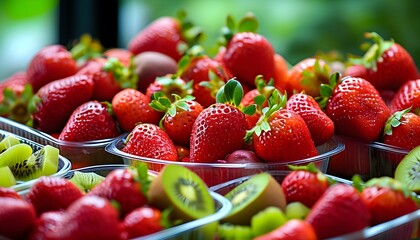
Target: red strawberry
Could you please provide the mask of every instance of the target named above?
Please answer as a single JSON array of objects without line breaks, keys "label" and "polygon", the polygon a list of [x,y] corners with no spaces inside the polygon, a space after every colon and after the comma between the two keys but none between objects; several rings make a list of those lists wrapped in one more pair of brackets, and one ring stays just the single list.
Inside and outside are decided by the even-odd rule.
[{"label": "red strawberry", "polygon": [[124,229],[128,234],[128,238],[130,239],[143,236],[157,232],[163,230],[164,228],[161,223],[161,211],[155,208],[145,206],[133,210],[124,218],[122,222]]},{"label": "red strawberry", "polygon": [[93,80],[89,77],[84,75],[78,75],[54,81],[42,87],[36,94],[33,99],[35,106],[30,112],[32,112],[33,122],[34,127],[46,133],[51,133],[60,132],[73,112],[76,108],[90,99],[92,95],[94,86]]},{"label": "red strawberry", "polygon": [[257,123],[255,127],[247,132],[246,141],[252,141],[252,145],[258,157],[267,162],[286,162],[304,159],[307,158],[317,156],[318,154],[308,128],[304,120],[296,113],[290,110],[282,109],[286,103],[286,97],[275,90],[269,100],[269,105],[264,114]]},{"label": "red strawberry", "polygon": [[111,204],[108,200],[95,196],[84,196],[72,204],[65,213],[61,226],[65,226],[58,229],[60,239],[81,239],[79,240],[87,239],[113,239],[117,240],[123,238],[122,232],[122,228],[119,222],[118,212]]},{"label": "red strawberry", "polygon": [[36,221],[36,223],[34,229],[31,234],[29,238],[31,240],[57,240],[61,239],[60,232],[60,228],[62,225],[63,227],[62,222],[64,218],[64,211],[51,211],[41,214],[41,215]]},{"label": "red strawberry", "polygon": [[311,96],[316,97],[320,95],[320,85],[328,83],[328,81],[330,74],[330,69],[327,63],[321,59],[311,58],[307,58],[302,60],[290,69],[287,81],[286,86],[289,96],[291,96],[296,92],[303,92]]},{"label": "red strawberry", "polygon": [[278,228],[264,235],[254,238],[254,240],[314,240],[318,239],[314,229],[311,225],[304,221],[296,219],[293,219],[288,221],[282,225]]},{"label": "red strawberry", "polygon": [[414,80],[408,81],[402,85],[394,96],[391,101],[390,106],[391,113],[395,113],[396,111],[400,111],[406,109],[410,107],[412,112],[419,113],[420,111],[420,79],[416,79],[418,80]]},{"label": "red strawberry", "polygon": [[199,30],[196,35],[189,37],[183,34],[194,26],[184,16],[179,16],[180,19],[169,17],[160,17],[148,25],[145,28],[132,38],[128,45],[128,50],[132,52],[135,55],[147,51],[153,51],[162,53],[172,57],[175,61],[179,61],[182,55],[180,51],[178,50],[180,46],[188,44],[191,46],[197,41],[200,34]]},{"label": "red strawberry", "polygon": [[279,54],[276,53],[274,56],[275,70],[274,82],[274,86],[282,92],[286,89],[286,87],[288,76],[288,72],[289,72],[288,68],[288,64],[284,57]]},{"label": "red strawberry", "polygon": [[134,56],[131,52],[125,49],[121,48],[112,48],[107,50],[102,54],[109,59],[110,58],[115,58],[119,60],[125,67],[129,67]]},{"label": "red strawberry", "polygon": [[[386,121],[390,115],[390,111],[376,89],[366,79],[351,77],[346,77],[337,82],[339,78],[339,74],[337,73],[332,75],[331,80],[331,86],[323,85],[322,96],[327,96],[331,94],[326,105],[326,113],[334,123],[335,131],[338,134],[355,138],[362,141],[371,142],[378,139],[383,130]],[[319,105],[323,106],[322,101]]]},{"label": "red strawberry", "polygon": [[[108,174],[106,178],[99,184],[92,189],[87,195],[93,195],[118,202],[120,210],[121,216],[123,217],[133,210],[146,204],[147,202],[147,198],[146,193],[148,189],[148,185],[146,183],[144,184],[140,181],[142,176],[135,169],[131,168],[127,168],[123,169],[117,169]],[[147,171],[146,176],[147,178]]]},{"label": "red strawberry", "polygon": [[3,102],[4,96],[4,90],[5,88],[9,88],[17,95],[18,95],[23,92],[24,88],[24,87],[28,82],[27,77],[25,72],[18,72],[5,79],[0,81],[0,102]]},{"label": "red strawberry", "polygon": [[0,187],[0,197],[8,197],[18,199],[22,199],[22,197],[18,194],[16,190],[12,189],[13,188]]},{"label": "red strawberry", "polygon": [[418,137],[420,134],[420,116],[410,112],[411,108],[394,113],[388,120],[385,126],[383,138],[383,142],[390,145],[399,147],[410,150],[420,145],[420,138]]},{"label": "red strawberry", "polygon": [[[354,58],[349,61],[355,65],[356,70],[351,69],[348,69],[346,75],[364,78],[370,82],[377,90],[392,90],[396,91],[401,85],[410,80],[418,79],[419,75],[416,66],[410,54],[400,45],[392,40],[390,41],[384,41],[381,36],[374,32],[370,33],[365,33],[365,37],[372,40],[374,42],[363,57],[358,59]],[[362,68],[358,67],[362,64]],[[367,70],[363,70],[364,67]]]},{"label": "red strawberry", "polygon": [[112,115],[109,112],[111,105],[106,103],[101,103],[97,101],[89,101],[84,103],[74,110],[68,121],[61,132],[59,136],[59,140],[79,142],[86,141],[106,139],[115,137],[120,134],[116,124],[116,122]]},{"label": "red strawberry", "polygon": [[32,59],[26,71],[28,80],[31,85],[32,85],[34,92],[38,91],[41,87],[54,80],[65,78],[75,74],[77,71],[77,65],[70,52],[64,47],[60,45],[49,45],[38,52]]},{"label": "red strawberry", "polygon": [[173,161],[177,161],[178,157],[176,148],[172,141],[166,133],[158,126],[154,124],[144,123],[137,125],[130,133],[127,137],[125,141],[126,144],[122,150],[124,152],[135,155],[143,157],[150,158]]},{"label": "red strawberry", "polygon": [[24,200],[6,197],[0,197],[0,234],[1,238],[12,239],[26,239],[32,230],[35,225],[36,213],[32,205]]},{"label": "red strawberry", "polygon": [[239,104],[243,95],[243,91],[239,82],[235,80],[229,80],[224,87],[221,88],[217,95],[217,102],[202,111],[198,116],[193,126],[190,141],[190,154],[189,161],[201,163],[208,162],[214,162],[225,158],[230,153],[241,148],[245,145],[244,138],[248,127],[244,113],[237,107]]},{"label": "red strawberry", "polygon": [[149,106],[150,100],[144,94],[137,90],[128,88],[122,90],[115,95],[112,100],[112,109],[118,121],[119,125],[123,131],[129,132],[134,129],[135,125],[139,123],[149,123],[158,124],[160,119],[162,118],[163,114],[153,109]]},{"label": "red strawberry", "polygon": [[368,209],[358,191],[352,186],[339,183],[328,188],[312,208],[305,220],[307,222],[313,226],[317,234],[318,239],[328,238],[341,235],[352,232],[357,231],[369,226],[370,214]]},{"label": "red strawberry", "polygon": [[158,111],[164,112],[165,114],[160,122],[160,127],[164,129],[164,130],[171,139],[175,145],[180,145],[186,147],[190,147],[190,138],[192,130],[193,125],[198,116],[202,112],[203,108],[198,102],[194,101],[194,97],[190,96],[183,98],[179,97],[178,95],[174,95],[175,99],[173,103],[162,92],[154,94],[154,100],[149,104],[152,108]]},{"label": "red strawberry", "polygon": [[385,222],[415,211],[419,209],[407,188],[401,183],[396,180],[389,177],[383,177],[371,179],[363,186],[363,190],[361,196],[363,200],[368,207],[371,214],[371,220],[370,222],[372,226]]},{"label": "red strawberry", "polygon": [[317,169],[313,163],[311,163],[306,166],[300,167],[292,167],[293,171],[288,174],[283,180],[281,184],[283,191],[285,194],[286,200],[288,203],[295,202],[300,202],[304,204],[310,209],[320,197],[326,190],[328,188],[329,184],[327,177],[321,172]]},{"label": "red strawberry", "polygon": [[188,83],[175,74],[170,74],[165,76],[156,78],[155,81],[150,84],[146,90],[146,94],[147,98],[151,100],[154,93],[159,92],[163,92],[172,102],[174,99],[173,94],[180,95],[178,96],[184,97],[188,95],[192,95],[192,81],[188,82]]},{"label": "red strawberry", "polygon": [[26,197],[34,206],[38,215],[38,216],[45,212],[50,211],[54,211],[58,210],[65,209],[72,203],[76,200],[83,196],[83,194],[79,188],[67,179],[54,177],[44,177],[39,178],[36,182],[31,188]]},{"label": "red strawberry", "polygon": [[298,93],[293,95],[288,99],[287,103],[286,108],[295,112],[301,116],[305,122],[308,127],[312,137],[316,146],[320,145],[326,142],[331,139],[334,133],[334,124],[333,122],[320,107],[316,100],[312,96],[302,93]]}]

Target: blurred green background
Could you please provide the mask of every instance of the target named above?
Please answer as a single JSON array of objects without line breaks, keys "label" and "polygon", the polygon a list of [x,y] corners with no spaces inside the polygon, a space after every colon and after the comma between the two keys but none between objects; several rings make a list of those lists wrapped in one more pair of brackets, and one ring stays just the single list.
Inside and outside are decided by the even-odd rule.
[{"label": "blurred green background", "polygon": [[[216,40],[220,35],[220,29],[224,24],[228,13],[236,19],[240,19],[248,12],[253,12],[259,21],[260,26],[258,32],[266,37],[273,45],[277,53],[281,54],[292,65],[305,58],[312,56],[320,51],[326,52],[336,50],[345,55],[350,54],[361,55],[360,45],[364,42],[363,33],[374,31],[381,35],[386,39],[392,38],[403,46],[410,52],[418,67],[420,63],[420,16],[418,12],[420,1],[414,0],[294,0],[267,0],[263,1],[249,0],[179,0],[175,1],[161,0],[117,0],[118,22],[116,46],[105,47],[126,47],[129,40],[138,32],[149,23],[160,16],[175,16],[178,10],[184,9],[195,25],[201,26],[206,35],[203,44],[210,55],[214,54]],[[0,79],[3,79],[17,71],[24,71],[30,60],[39,49],[49,44],[70,42],[75,39],[59,39],[60,28],[70,27],[59,23],[60,15],[59,7],[63,5],[61,0],[0,0]],[[84,31],[90,25],[94,31],[95,25],[85,16],[87,10],[82,5],[94,0],[80,0],[71,3],[76,6],[76,12],[84,12],[82,26],[77,30]],[[98,4],[108,4],[108,1],[94,1],[94,9],[98,8]],[[96,15],[91,15],[97,17],[100,11],[96,11]]]}]

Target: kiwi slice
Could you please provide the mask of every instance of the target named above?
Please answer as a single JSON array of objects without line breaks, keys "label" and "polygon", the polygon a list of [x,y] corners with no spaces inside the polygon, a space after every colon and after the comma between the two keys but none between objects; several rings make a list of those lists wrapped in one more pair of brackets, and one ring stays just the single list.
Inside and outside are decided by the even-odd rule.
[{"label": "kiwi slice", "polygon": [[252,217],[259,212],[271,206],[277,207],[284,211],[286,204],[286,200],[280,184],[268,173],[260,173],[251,177],[244,182],[237,186],[225,195],[226,198],[231,201],[233,206],[232,210],[227,217],[226,217],[221,221],[239,225],[250,225]]},{"label": "kiwi slice", "polygon": [[251,222],[251,227],[252,233],[254,237],[260,236],[270,232],[276,229],[285,223],[286,223],[287,219],[285,215],[281,209],[276,207],[269,207],[261,211],[252,217]]},{"label": "kiwi slice", "polygon": [[409,190],[420,194],[420,146],[418,146],[411,150],[401,161],[398,165],[396,169],[394,178],[400,182],[406,185]]},{"label": "kiwi slice", "polygon": [[20,140],[14,136],[11,135],[4,138],[4,139],[0,141],[0,153],[2,153],[6,150],[12,146],[20,143]]},{"label": "kiwi slice", "polygon": [[0,187],[10,187],[16,184],[16,180],[12,172],[8,166],[3,166],[5,167],[0,167]]},{"label": "kiwi slice", "polygon": [[199,176],[190,170],[180,165],[166,165],[153,180],[148,191],[149,195],[150,204],[161,209],[171,208],[171,218],[174,220],[189,221],[204,217],[214,213],[215,209],[214,203],[207,186]]},{"label": "kiwi slice", "polygon": [[23,143],[19,143],[8,148],[2,153],[0,155],[0,167],[9,166],[13,171],[12,167],[13,165],[22,163],[23,162],[30,157],[33,152],[32,147],[27,144]]},{"label": "kiwi slice", "polygon": [[83,172],[75,171],[71,179],[69,180],[72,182],[80,189],[85,193],[89,192],[89,191],[104,180],[105,178],[93,172]]},{"label": "kiwi slice", "polygon": [[310,210],[307,206],[300,202],[293,202],[288,204],[287,205],[285,211],[286,217],[289,219],[299,219],[304,220],[308,214]]},{"label": "kiwi slice", "polygon": [[228,223],[225,223],[220,225],[219,224],[217,236],[218,238],[216,239],[225,240],[249,240],[253,239],[252,231],[250,226],[233,225]]}]

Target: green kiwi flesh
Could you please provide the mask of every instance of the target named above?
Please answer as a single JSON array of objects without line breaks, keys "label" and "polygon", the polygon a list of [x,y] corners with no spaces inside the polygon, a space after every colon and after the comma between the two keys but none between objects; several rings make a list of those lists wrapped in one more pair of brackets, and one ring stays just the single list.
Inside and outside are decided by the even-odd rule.
[{"label": "green kiwi flesh", "polygon": [[69,180],[72,182],[78,187],[85,193],[89,192],[89,191],[104,180],[105,178],[93,172],[83,172],[75,171],[71,179]]},{"label": "green kiwi flesh", "polygon": [[32,147],[27,144],[23,143],[19,143],[8,148],[3,152],[0,155],[0,167],[9,166],[9,168],[11,168],[17,164],[20,164],[29,158],[33,152]]},{"label": "green kiwi flesh", "polygon": [[237,225],[245,225],[249,226],[251,220],[254,215],[270,206],[277,207],[282,210],[284,210],[286,205],[286,200],[280,184],[268,173],[261,173],[253,176],[233,189],[224,196],[231,201],[233,206],[232,210],[221,222],[228,222]]},{"label": "green kiwi flesh", "polygon": [[16,184],[16,180],[13,174],[8,166],[3,166],[5,167],[0,167],[0,187],[10,187]]},{"label": "green kiwi flesh", "polygon": [[420,146],[418,146],[411,150],[401,161],[398,165],[395,171],[395,179],[406,185],[408,189],[417,193],[420,193]]},{"label": "green kiwi flesh", "polygon": [[6,150],[12,146],[20,143],[20,140],[17,138],[11,135],[4,138],[4,139],[0,141],[0,153],[2,153]]},{"label": "green kiwi flesh", "polygon": [[243,240],[249,240],[253,239],[253,235],[250,226],[234,225],[233,225],[229,223],[225,223],[218,226],[217,239],[224,240],[234,240],[238,239]]},{"label": "green kiwi flesh", "polygon": [[282,210],[276,207],[269,207],[259,212],[251,218],[251,229],[254,237],[260,236],[268,233],[276,229],[288,221],[285,215]]},{"label": "green kiwi flesh", "polygon": [[161,209],[171,208],[171,218],[175,220],[190,221],[204,217],[214,213],[215,209],[214,203],[207,186],[200,177],[190,170],[180,165],[166,165],[153,180],[149,189],[149,196],[150,204]]}]

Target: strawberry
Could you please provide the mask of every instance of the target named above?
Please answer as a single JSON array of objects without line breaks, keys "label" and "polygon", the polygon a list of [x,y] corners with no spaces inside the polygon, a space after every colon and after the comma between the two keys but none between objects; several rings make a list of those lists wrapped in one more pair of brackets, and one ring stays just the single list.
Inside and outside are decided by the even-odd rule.
[{"label": "strawberry", "polygon": [[327,101],[325,111],[327,115],[334,122],[335,132],[338,134],[355,138],[362,141],[371,142],[378,139],[383,130],[386,121],[390,115],[390,111],[378,92],[371,83],[362,78],[348,77],[343,78],[338,82],[340,74],[336,73],[331,76],[330,85],[322,85],[321,95],[325,99],[320,101],[320,105],[324,106]]},{"label": "strawberry", "polygon": [[32,240],[58,240],[62,238],[59,236],[60,232],[60,227],[62,226],[62,222],[64,218],[64,212],[63,210],[61,211],[51,211],[43,213],[36,221],[34,229],[31,233],[29,239]]},{"label": "strawberry", "polygon": [[418,137],[420,133],[420,116],[410,112],[411,108],[404,109],[406,110],[395,112],[387,121],[384,129],[383,142],[390,145],[399,147],[410,150],[420,145],[420,138]]},{"label": "strawberry", "polygon": [[196,119],[203,109],[203,108],[198,102],[194,101],[194,97],[190,96],[183,98],[177,95],[174,95],[175,100],[172,103],[162,92],[154,93],[154,100],[150,103],[150,107],[158,111],[164,112],[164,115],[159,124],[159,125],[167,134],[170,137],[174,144],[179,145],[186,147],[190,147],[190,138],[192,130],[193,125]]},{"label": "strawberry", "polygon": [[85,141],[98,140],[104,139],[113,138],[119,135],[120,133],[117,127],[116,122],[112,114],[108,111],[110,111],[112,107],[109,103],[101,103],[97,101],[89,101],[84,103],[74,110],[68,121],[61,132],[59,136],[59,140],[79,142]]},{"label": "strawberry", "polygon": [[285,194],[286,200],[288,203],[295,202],[301,202],[309,208],[311,208],[320,197],[326,190],[328,188],[329,184],[327,177],[321,172],[317,169],[313,163],[311,163],[306,166],[290,166],[293,171],[286,175],[281,184],[283,191]]},{"label": "strawberry", "polygon": [[13,188],[0,187],[0,197],[8,197],[18,199],[22,199],[22,197],[18,194],[16,190],[12,189]]},{"label": "strawberry", "polygon": [[275,69],[274,82],[274,86],[282,92],[286,89],[286,87],[288,76],[289,69],[288,68],[288,64],[284,57],[277,53],[275,53],[274,57]]},{"label": "strawberry", "polygon": [[147,98],[145,94],[135,89],[127,88],[122,90],[115,95],[112,100],[112,109],[122,130],[126,132],[129,132],[134,129],[135,125],[139,123],[149,123],[158,124],[160,119],[162,118],[163,114],[153,109],[149,106],[150,98]]},{"label": "strawberry", "polygon": [[122,222],[124,229],[128,234],[128,238],[131,239],[143,236],[164,230],[165,228],[161,222],[162,218],[162,214],[160,210],[152,207],[145,206],[133,210],[124,218]]},{"label": "strawberry", "polygon": [[[379,35],[375,32],[365,33],[365,37],[373,41],[374,42],[366,52],[364,56],[360,58],[351,58],[350,61],[357,70],[348,69],[346,74],[355,77],[360,77],[364,78],[372,84],[377,90],[392,90],[396,91],[401,85],[410,80],[418,79],[419,75],[416,66],[410,54],[400,45],[392,40],[386,41]],[[362,64],[362,68],[358,67]]]},{"label": "strawberry", "polygon": [[280,94],[278,90],[274,90],[271,97],[269,98],[268,107],[263,110],[263,116],[260,118],[255,127],[248,131],[247,130],[246,141],[249,142],[252,140],[252,146],[258,157],[267,162],[286,162],[298,160],[316,156],[318,154],[308,128],[304,120],[296,113],[290,110],[282,108],[286,105],[286,96]]},{"label": "strawberry", "polygon": [[364,184],[362,189],[361,196],[370,211],[371,217],[370,224],[373,226],[396,218],[415,211],[418,209],[417,203],[412,199],[411,192],[409,192],[405,185],[394,179],[389,177],[372,178]]},{"label": "strawberry", "polygon": [[152,100],[153,93],[159,92],[163,92],[167,96],[168,96],[171,101],[175,101],[174,100],[173,94],[180,95],[178,96],[184,97],[188,95],[192,95],[192,81],[187,82],[182,79],[176,74],[168,74],[168,75],[156,78],[155,81],[150,84],[146,90],[146,97]]},{"label": "strawberry", "polygon": [[76,200],[83,196],[83,194],[79,188],[67,179],[54,177],[49,177],[43,176],[31,187],[26,197],[34,206],[38,215],[38,216],[45,212],[50,211],[54,211],[58,210],[65,209],[72,203]]},{"label": "strawberry", "polygon": [[231,79],[220,89],[217,95],[216,103],[204,109],[198,116],[193,126],[190,141],[190,154],[189,161],[192,162],[202,163],[207,162],[211,163],[225,158],[230,153],[236,150],[243,148],[245,144],[244,139],[248,126],[246,120],[245,115],[238,107],[243,95],[243,91],[241,85],[238,81]]},{"label": "strawberry", "polygon": [[315,232],[314,228],[309,224],[305,221],[296,219],[293,219],[288,221],[282,225],[278,228],[264,235],[259,236],[253,239],[256,240],[314,240],[318,239]]},{"label": "strawberry", "polygon": [[[148,189],[147,170],[143,172],[139,172],[132,168],[125,168],[123,169],[117,169],[108,174],[104,180],[90,191],[87,195],[92,195],[101,197],[106,199],[115,201],[119,204],[120,214],[122,218],[135,209],[144,205],[147,203],[147,197],[146,193]],[[138,170],[143,171],[144,169]]]},{"label": "strawberry", "polygon": [[131,52],[126,49],[120,48],[112,48],[107,50],[102,54],[109,59],[110,58],[115,58],[126,67],[129,67],[134,56]]},{"label": "strawberry", "polygon": [[17,95],[23,92],[24,87],[28,82],[27,77],[25,72],[18,72],[14,74],[5,79],[0,81],[0,102],[3,102],[4,98],[4,90],[5,88],[9,88]]},{"label": "strawberry", "polygon": [[152,158],[156,159],[173,161],[177,161],[177,151],[175,146],[172,141],[166,133],[158,126],[154,124],[146,123],[137,124],[127,137],[125,141],[125,145],[122,149],[122,151],[131,154],[147,158]]},{"label": "strawberry", "polygon": [[360,230],[369,226],[370,216],[369,209],[365,204],[359,192],[352,186],[340,183],[330,186],[311,209],[305,220],[307,222],[313,226],[317,235],[318,239],[328,238]]},{"label": "strawberry", "polygon": [[117,58],[111,58],[107,59],[103,58],[96,58],[87,62],[77,73],[79,75],[86,75],[91,76],[93,80],[95,85],[91,99],[99,101],[111,101],[115,94],[120,91],[124,88],[135,88],[137,85],[137,76],[134,72],[134,65],[126,66],[121,63]]},{"label": "strawberry", "polygon": [[326,114],[321,108],[315,99],[311,96],[307,94],[303,93],[298,93],[291,96],[287,101],[286,108],[295,112],[301,116],[305,122],[309,129],[312,138],[316,146],[320,145],[326,142],[331,139],[334,133],[334,123]]},{"label": "strawberry", "polygon": [[54,80],[65,78],[75,74],[77,71],[77,65],[71,54],[64,46],[58,45],[50,45],[41,49],[31,60],[30,64],[26,70],[28,81],[32,85],[34,92],[37,92],[41,87]]},{"label": "strawberry", "polygon": [[118,240],[123,238],[122,232],[122,228],[119,222],[118,212],[111,204],[108,200],[95,196],[88,195],[81,198],[74,202],[67,210],[64,215],[61,226],[66,226],[64,227],[60,227],[57,234],[62,239],[81,239],[114,239]]},{"label": "strawberry", "polygon": [[328,82],[330,74],[330,70],[329,66],[326,62],[321,59],[313,58],[307,58],[302,60],[290,69],[287,81],[286,86],[289,96],[292,96],[294,92],[303,92],[313,97],[316,97],[320,95],[320,85]]},{"label": "strawberry", "polygon": [[77,75],[51,82],[39,89],[32,99],[32,103],[29,107],[32,114],[33,122],[34,127],[46,133],[51,133],[60,132],[73,112],[76,108],[90,99],[93,93],[94,83],[90,77],[83,75]]},{"label": "strawberry", "polygon": [[35,225],[36,217],[36,213],[32,205],[24,200],[6,197],[0,197],[0,234],[1,238],[12,239],[26,239],[32,230]]},{"label": "strawberry", "polygon": [[395,113],[396,111],[400,111],[408,108],[411,107],[411,111],[415,113],[420,113],[420,79],[418,79],[414,80],[408,81],[401,86],[392,99],[390,103],[390,107],[391,113]]},{"label": "strawberry", "polygon": [[165,16],[157,19],[148,25],[131,39],[128,45],[128,50],[132,52],[135,55],[147,51],[153,51],[162,53],[169,56],[178,62],[182,56],[182,51],[178,50],[186,45],[192,46],[199,41],[201,34],[199,28],[193,26],[191,22],[187,19],[184,12],[181,12],[177,18]]}]

